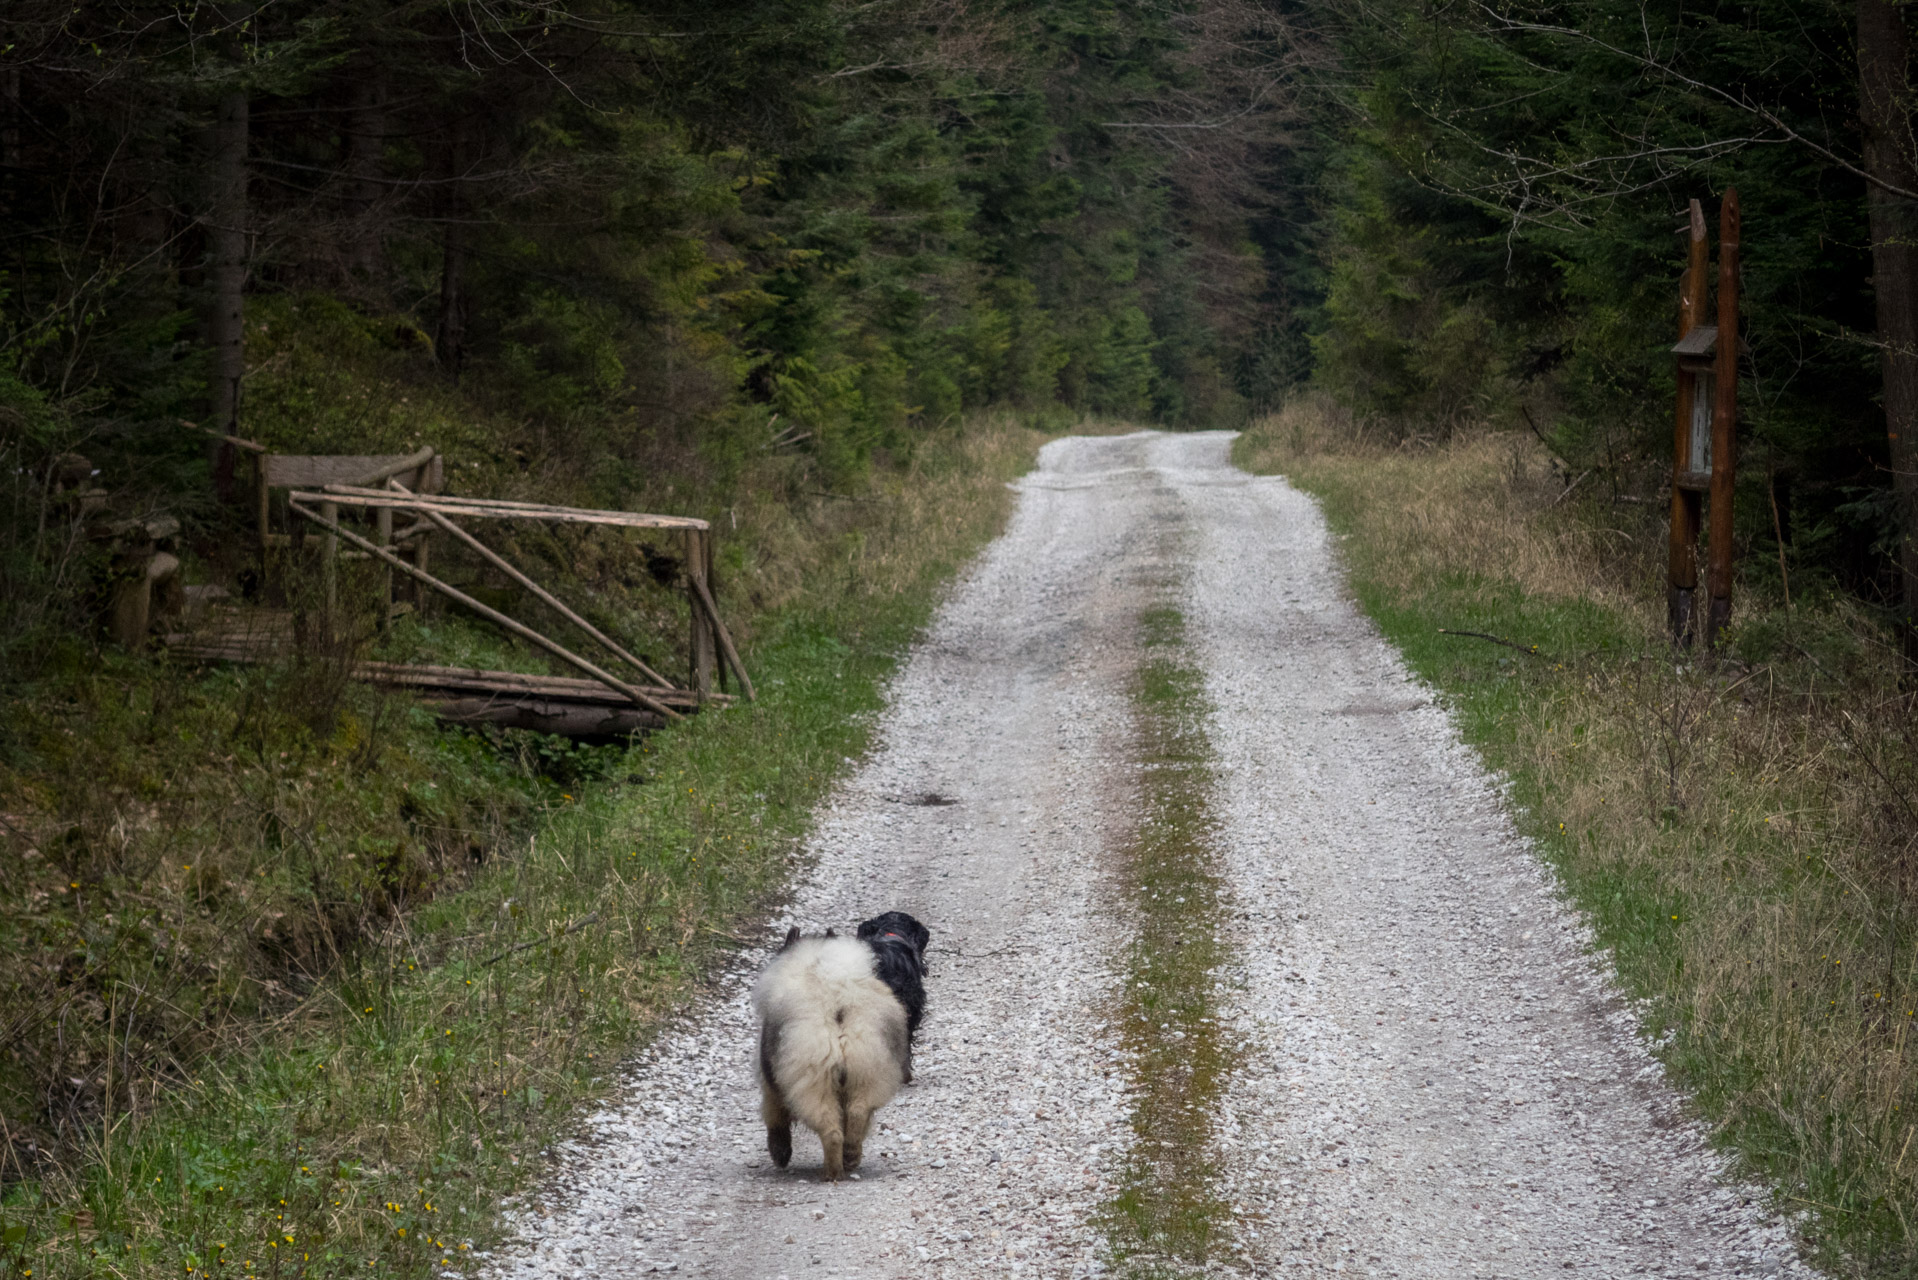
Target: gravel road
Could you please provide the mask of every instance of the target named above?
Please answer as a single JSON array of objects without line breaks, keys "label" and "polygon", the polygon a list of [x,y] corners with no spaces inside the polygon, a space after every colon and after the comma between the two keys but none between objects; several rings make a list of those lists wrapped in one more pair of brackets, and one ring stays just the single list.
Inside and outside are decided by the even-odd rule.
[{"label": "gravel road", "polygon": [[821,1184],[817,1141],[796,1131],[793,1168],[771,1168],[758,1122],[747,967],[727,976],[715,997],[633,1064],[621,1103],[589,1119],[541,1194],[514,1209],[516,1238],[486,1261],[493,1277],[619,1277],[661,1272],[755,1280],[1098,1275],[1114,1266],[1100,1218],[1132,1142],[1129,1060],[1110,1024],[1131,931],[1111,852],[1130,830],[1139,772],[1130,699],[1144,609],[1171,604],[1184,611],[1190,662],[1205,673],[1215,782],[1213,855],[1231,896],[1215,1008],[1239,1048],[1214,1123],[1215,1192],[1233,1217],[1209,1269],[1236,1274],[1454,1277],[1811,1275],[1760,1191],[1729,1182],[1642,1044],[1583,927],[1504,817],[1494,783],[1347,597],[1317,508],[1284,482],[1231,469],[1226,433],[1061,439],[1024,481],[1012,524],[959,585],[895,682],[879,745],[821,812],[790,920],[811,932],[901,907],[933,929],[928,1011],[911,1085],[881,1115],[859,1181]]}]

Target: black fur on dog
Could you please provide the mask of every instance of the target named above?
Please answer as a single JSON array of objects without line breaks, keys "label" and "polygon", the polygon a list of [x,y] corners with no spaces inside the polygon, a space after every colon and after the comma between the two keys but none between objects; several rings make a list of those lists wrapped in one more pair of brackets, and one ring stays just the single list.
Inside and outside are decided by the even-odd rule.
[{"label": "black fur on dog", "polygon": [[[930,940],[930,931],[908,913],[889,911],[859,924],[856,936],[874,950],[876,975],[887,985],[906,1012],[909,1048],[922,1019],[926,1000],[923,981],[926,970],[924,954]],[[905,1080],[912,1080],[909,1060]]]}]

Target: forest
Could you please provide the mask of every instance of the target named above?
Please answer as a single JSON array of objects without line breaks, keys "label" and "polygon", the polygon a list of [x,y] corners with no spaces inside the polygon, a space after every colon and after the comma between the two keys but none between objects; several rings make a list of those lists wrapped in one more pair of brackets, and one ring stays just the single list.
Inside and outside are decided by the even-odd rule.
[{"label": "forest", "polygon": [[[1666,0],[1043,0],[250,0],[246,3],[16,0],[0,8],[0,820],[0,1254],[47,1275],[202,1269],[271,1202],[335,1242],[299,1274],[450,1266],[420,1209],[429,1182],[480,1220],[618,1053],[696,985],[739,925],[778,893],[805,813],[865,741],[890,662],[928,615],[940,583],[991,535],[1036,444],[1069,428],[1242,429],[1287,472],[1315,475],[1296,444],[1375,451],[1395,484],[1447,474],[1435,451],[1494,438],[1537,448],[1549,484],[1526,502],[1631,544],[1604,563],[1664,564],[1680,280],[1694,199],[1713,228],[1728,190],[1743,203],[1735,537],[1746,671],[1779,654],[1869,705],[1888,763],[1862,817],[1901,946],[1916,752],[1905,726],[1918,597],[1918,153],[1906,8],[1887,0],[1681,4]],[[419,595],[391,613],[366,571],[348,573],[351,621],[313,628],[319,573],[255,546],[256,454],[390,456],[426,446],[459,495],[697,517],[717,531],[713,589],[766,693],[765,708],[644,747],[493,728],[467,733],[346,677],[365,658],[557,674],[545,657]],[[549,529],[506,544],[593,621],[676,674],[696,611],[674,545]],[[155,538],[194,600],[285,612],[292,641],[276,663],[209,669],[168,652],[179,598],[129,636],[112,615],[135,527]],[[488,1004],[454,1016],[460,946],[529,946],[616,899],[622,916],[521,982],[487,971]],[[1860,1256],[1916,1266],[1903,1163],[1858,1196]],[[419,1035],[492,1035],[515,1018],[532,1028],[514,1055],[419,1062]],[[455,547],[439,572],[500,609],[530,598]],[[677,852],[622,880],[627,830]],[[385,1100],[350,1105],[315,1085],[330,1069]],[[470,1131],[486,1137],[484,1167],[447,1181]],[[635,799],[671,770],[711,790]],[[345,1227],[321,1161],[365,1208]],[[594,978],[556,1004],[559,970]],[[505,916],[474,895],[514,884]],[[1910,1131],[1888,1119],[1874,1162]]]},{"label": "forest", "polygon": [[[473,428],[471,466],[547,472],[610,497],[650,447],[689,448],[721,472],[786,428],[829,485],[930,429],[984,409],[1235,426],[1316,385],[1392,434],[1439,439],[1466,421],[1543,430],[1574,475],[1595,469],[1616,494],[1656,487],[1686,201],[1738,188],[1747,214],[1740,533],[1759,559],[1785,541],[1807,575],[1895,613],[1905,595],[1901,431],[1917,403],[1902,221],[1913,179],[1906,36],[1897,6],[1418,6],[1220,1],[1165,8],[1125,5],[648,8],[636,5],[14,5],[5,18],[6,389],[16,522],[38,523],[31,475],[82,439],[108,487],[214,530],[236,460],[206,430],[314,450],[400,446],[411,427],[325,395],[292,367],[354,349],[451,386],[512,427]],[[48,557],[8,557],[11,599],[47,602]],[[15,611],[5,644],[25,644],[46,604]]]}]

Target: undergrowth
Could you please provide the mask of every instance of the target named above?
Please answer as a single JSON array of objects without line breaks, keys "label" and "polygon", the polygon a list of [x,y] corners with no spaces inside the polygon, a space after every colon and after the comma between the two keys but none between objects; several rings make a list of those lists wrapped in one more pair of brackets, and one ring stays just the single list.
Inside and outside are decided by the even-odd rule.
[{"label": "undergrowth", "polygon": [[1916,1126],[1918,1122],[1918,952],[1914,952],[1912,843],[1918,835],[1918,743],[1896,656],[1876,620],[1817,582],[1783,582],[1777,563],[1743,562],[1731,630],[1719,656],[1673,652],[1664,637],[1663,510],[1572,494],[1533,437],[1481,433],[1423,449],[1369,443],[1359,424],[1308,398],[1249,430],[1235,447],[1242,466],[1287,477],[1316,496],[1341,543],[1358,601],[1451,708],[1466,738],[1509,780],[1519,822],[1591,919],[1629,991],[1642,998],[1657,1053],[1746,1170],[1775,1186],[1781,1209],[1801,1212],[1808,1246],[1841,1274],[1918,1275]]}]

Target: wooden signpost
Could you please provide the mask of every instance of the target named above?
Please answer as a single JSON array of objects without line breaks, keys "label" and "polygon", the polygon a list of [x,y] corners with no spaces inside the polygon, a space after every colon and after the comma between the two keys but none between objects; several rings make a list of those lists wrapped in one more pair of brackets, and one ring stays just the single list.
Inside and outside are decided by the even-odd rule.
[{"label": "wooden signpost", "polygon": [[1704,633],[1707,647],[1714,647],[1729,622],[1733,576],[1733,525],[1736,454],[1740,217],[1737,192],[1728,188],[1721,207],[1716,324],[1703,324],[1708,312],[1708,247],[1705,216],[1699,200],[1690,201],[1688,263],[1680,289],[1679,341],[1672,349],[1678,363],[1669,561],[1668,620],[1674,645],[1687,648],[1693,643],[1697,612],[1698,544],[1707,493],[1709,497],[1709,530]]}]

